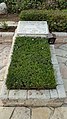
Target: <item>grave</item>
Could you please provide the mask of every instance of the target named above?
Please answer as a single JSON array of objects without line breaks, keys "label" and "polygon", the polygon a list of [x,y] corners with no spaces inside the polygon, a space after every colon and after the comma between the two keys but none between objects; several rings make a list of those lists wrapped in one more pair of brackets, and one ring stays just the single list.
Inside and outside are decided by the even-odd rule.
[{"label": "grave", "polygon": [[19,36],[24,36],[43,37],[47,37],[48,34],[49,36],[49,31],[47,21],[19,21],[18,26],[15,32],[15,35],[14,35],[11,49],[10,54],[8,59],[8,63],[6,69],[6,71],[4,77],[4,81],[1,91],[0,95],[0,99],[1,99],[5,107],[6,106],[18,106],[16,105],[22,106],[20,105],[27,106],[50,106],[54,105],[52,106],[62,105],[64,101],[64,99],[66,96],[66,95],[63,82],[60,72],[59,66],[58,63],[55,52],[54,45],[50,45],[51,55],[51,59],[53,66],[53,67],[55,71],[55,75],[57,84],[56,89],[42,90],[8,90],[5,83],[6,83],[7,76],[9,67],[11,60],[11,58],[13,51],[15,40],[16,37]]}]

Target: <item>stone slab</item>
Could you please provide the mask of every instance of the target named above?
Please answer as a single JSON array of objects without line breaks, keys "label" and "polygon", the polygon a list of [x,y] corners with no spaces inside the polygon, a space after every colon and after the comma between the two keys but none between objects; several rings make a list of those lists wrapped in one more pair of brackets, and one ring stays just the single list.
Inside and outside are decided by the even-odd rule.
[{"label": "stone slab", "polygon": [[50,97],[53,98],[58,98],[58,94],[56,89],[52,89],[54,90],[50,90]]},{"label": "stone slab", "polygon": [[10,119],[12,113],[14,109],[14,107],[0,107],[0,119]]},{"label": "stone slab", "polygon": [[67,36],[67,32],[51,32],[57,35],[55,36]]},{"label": "stone slab", "polygon": [[13,37],[14,33],[15,32],[0,32],[0,37],[4,37],[11,36]]},{"label": "stone slab", "polygon": [[4,81],[0,92],[0,99],[7,100],[8,99],[9,91],[8,89],[7,91],[7,88],[5,84],[5,83]]},{"label": "stone slab", "polygon": [[67,52],[65,50],[61,49],[55,49],[56,53],[56,55],[60,57],[67,58]]},{"label": "stone slab", "polygon": [[21,107],[16,107],[16,108],[11,119],[30,119],[30,109],[29,108]]},{"label": "stone slab", "polygon": [[64,84],[61,76],[60,70],[58,65],[53,65],[55,76],[55,77],[57,84]]},{"label": "stone slab", "polygon": [[4,80],[4,76],[6,68],[5,66],[4,68],[0,70],[0,81],[3,81]]},{"label": "stone slab", "polygon": [[23,36],[30,35],[35,35],[33,36],[40,35],[45,35],[49,34],[48,26],[47,21],[19,21],[18,24],[16,32],[17,35],[25,35]]},{"label": "stone slab", "polygon": [[51,110],[49,108],[45,107],[46,108],[43,107],[41,108],[33,108],[32,111],[32,119],[49,119],[51,112]]},{"label": "stone slab", "polygon": [[13,90],[10,90],[9,95],[9,99],[26,99],[27,97],[27,90],[15,90],[17,91]]},{"label": "stone slab", "polygon": [[58,107],[60,108],[56,108],[53,115],[52,115],[50,119],[67,119],[67,107]]},{"label": "stone slab", "polygon": [[64,83],[64,87],[66,92],[67,92],[67,79],[63,79]]},{"label": "stone slab", "polygon": [[61,98],[65,98],[66,97],[65,90],[63,85],[57,85],[57,91],[60,99]]},{"label": "stone slab", "polygon": [[60,64],[60,69],[62,76],[63,79],[67,79],[67,65],[66,67],[65,63],[61,63],[63,64]]},{"label": "stone slab", "polygon": [[28,93],[28,99],[50,99],[50,94],[49,90],[29,90]]},{"label": "stone slab", "polygon": [[0,92],[3,84],[3,81],[0,81]]},{"label": "stone slab", "polygon": [[19,21],[17,30],[18,34],[36,34],[34,35],[39,34],[48,34],[49,32],[48,28],[47,21]]}]

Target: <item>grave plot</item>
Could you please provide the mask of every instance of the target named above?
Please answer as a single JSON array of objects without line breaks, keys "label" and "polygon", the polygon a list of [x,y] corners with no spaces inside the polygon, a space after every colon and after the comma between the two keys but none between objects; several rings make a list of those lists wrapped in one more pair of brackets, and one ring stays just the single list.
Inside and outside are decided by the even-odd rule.
[{"label": "grave plot", "polygon": [[[2,88],[0,97],[5,105],[18,104],[26,106],[29,105],[29,106],[33,105],[34,106],[38,105],[42,106],[52,104],[52,102],[56,104],[56,100],[57,98],[57,103],[60,101],[58,100],[66,97],[66,96],[62,79],[59,68],[57,60],[55,53],[54,45],[49,45],[46,38],[44,37],[48,34],[49,34],[49,30],[47,30],[47,27],[44,27],[43,32],[40,32],[36,35],[37,32],[33,33],[31,30],[31,33],[29,28],[28,31],[29,32],[28,36],[26,30],[26,35],[22,33],[25,31],[19,28],[22,26],[20,25],[21,21],[20,21],[17,28],[14,36],[11,50],[10,55],[8,60],[8,64],[6,70],[5,76],[4,78],[5,80],[3,85]],[[36,23],[40,25],[41,26],[41,21],[39,22],[32,22],[32,29],[35,29],[34,25],[34,23],[36,27]],[[31,23],[26,21],[26,23],[30,23],[28,24],[28,29]],[[42,22],[42,27],[44,24],[48,22]],[[40,27],[39,31],[41,30],[42,31],[41,27]],[[23,25],[25,22],[22,22]],[[22,32],[20,34],[19,30],[20,31]],[[48,32],[44,32],[44,31],[48,31]],[[29,36],[34,36],[32,37]],[[60,102],[62,101],[61,99]],[[41,38],[40,36],[41,34]],[[27,29],[27,26],[26,27]],[[37,27],[36,28],[37,30]],[[34,35],[31,35],[32,34]]]}]

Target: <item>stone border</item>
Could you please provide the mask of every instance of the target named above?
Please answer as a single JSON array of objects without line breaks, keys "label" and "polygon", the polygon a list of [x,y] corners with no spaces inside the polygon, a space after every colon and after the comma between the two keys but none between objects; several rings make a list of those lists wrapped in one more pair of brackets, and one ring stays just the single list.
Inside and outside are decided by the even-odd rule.
[{"label": "stone border", "polygon": [[0,43],[12,43],[12,40],[14,39],[12,39],[14,35],[14,32],[0,32]]},{"label": "stone border", "polygon": [[[57,84],[56,89],[50,90],[7,90],[7,88],[5,84],[8,72],[8,69],[11,61],[11,57],[13,50],[15,39],[15,37],[13,40],[11,49],[10,54],[8,59],[8,63],[6,68],[5,77],[4,75],[4,80],[0,95],[0,99],[1,99],[5,107],[5,105],[12,105],[10,106],[15,105],[19,104],[17,105],[32,106],[37,106],[35,105],[39,106],[52,105],[52,104],[59,105],[66,96],[63,84],[62,78],[60,72],[58,63],[55,53],[54,45],[50,45],[51,54],[51,58],[52,62],[55,72],[55,76]],[[59,101],[60,99],[60,103]]]},{"label": "stone border", "polygon": [[5,23],[9,25],[7,26],[15,26],[16,27],[18,23],[19,22],[10,21],[4,21],[2,22],[0,20],[0,28],[2,28],[2,26],[3,22],[5,22]]},{"label": "stone border", "polygon": [[13,36],[14,36],[14,32],[0,32],[0,36],[2,37]]},{"label": "stone border", "polygon": [[54,33],[56,36],[63,37],[67,36],[67,32],[51,32]]}]

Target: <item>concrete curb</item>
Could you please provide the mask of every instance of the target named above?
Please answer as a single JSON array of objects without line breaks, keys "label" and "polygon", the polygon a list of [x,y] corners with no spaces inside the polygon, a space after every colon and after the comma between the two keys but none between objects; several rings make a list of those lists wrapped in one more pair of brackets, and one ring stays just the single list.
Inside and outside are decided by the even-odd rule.
[{"label": "concrete curb", "polygon": [[54,34],[59,37],[63,37],[67,36],[67,32],[51,32]]},{"label": "concrete curb", "polygon": [[0,28],[2,28],[2,26],[3,22],[4,22],[8,25],[8,26],[12,26],[16,27],[18,23],[19,22],[10,21],[3,21],[2,23],[1,21],[0,24]]},{"label": "concrete curb", "polygon": [[2,37],[13,36],[14,34],[14,32],[0,32],[0,37]]}]

